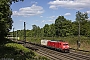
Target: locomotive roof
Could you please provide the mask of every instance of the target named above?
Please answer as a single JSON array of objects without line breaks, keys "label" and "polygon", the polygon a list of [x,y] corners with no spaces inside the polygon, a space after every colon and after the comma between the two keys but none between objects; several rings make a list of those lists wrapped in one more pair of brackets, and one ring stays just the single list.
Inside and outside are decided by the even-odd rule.
[{"label": "locomotive roof", "polygon": [[61,40],[50,40],[53,41],[62,42],[66,42],[65,41]]}]

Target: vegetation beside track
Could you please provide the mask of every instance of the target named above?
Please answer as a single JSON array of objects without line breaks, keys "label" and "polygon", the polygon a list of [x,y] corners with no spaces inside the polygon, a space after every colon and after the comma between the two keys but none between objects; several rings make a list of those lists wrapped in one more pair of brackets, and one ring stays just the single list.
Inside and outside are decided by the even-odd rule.
[{"label": "vegetation beside track", "polygon": [[[53,37],[55,38],[51,37],[42,37],[44,38],[38,37],[26,37],[26,40],[32,42],[40,44],[41,39],[46,39],[50,40],[48,39],[53,40],[63,40],[69,43],[70,47],[76,49],[77,49],[77,44],[78,36],[69,36],[67,37]],[[82,36],[81,37],[80,44],[81,42],[80,50],[83,50],[90,51],[90,37],[86,37]],[[23,40],[23,37],[21,37],[20,40]]]},{"label": "vegetation beside track", "polygon": [[24,47],[23,45],[19,44],[16,43],[8,39],[3,39],[0,43],[0,59],[7,59],[20,60],[41,60],[39,59],[44,60],[42,59],[47,60],[48,60],[46,57],[40,56],[34,52],[30,50],[29,49]]}]

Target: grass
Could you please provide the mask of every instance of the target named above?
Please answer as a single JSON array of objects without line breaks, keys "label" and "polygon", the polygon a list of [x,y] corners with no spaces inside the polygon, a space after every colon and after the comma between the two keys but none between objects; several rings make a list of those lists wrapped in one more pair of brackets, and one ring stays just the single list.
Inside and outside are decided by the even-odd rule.
[{"label": "grass", "polygon": [[0,44],[0,59],[4,58],[8,59],[9,58],[15,60],[48,60],[46,57],[40,56],[36,54],[36,53],[32,51],[27,48],[26,48],[20,44],[18,44],[8,39],[4,39],[0,40],[1,41]]}]

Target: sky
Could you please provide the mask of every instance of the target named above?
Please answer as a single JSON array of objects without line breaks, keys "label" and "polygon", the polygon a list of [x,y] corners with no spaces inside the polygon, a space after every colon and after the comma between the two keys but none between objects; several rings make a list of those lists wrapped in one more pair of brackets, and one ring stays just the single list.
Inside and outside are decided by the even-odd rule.
[{"label": "sky", "polygon": [[67,19],[73,21],[75,21],[75,17],[77,16],[75,16],[77,11],[79,11],[83,13],[83,12],[87,12],[89,17],[90,17],[90,0],[25,0],[22,2],[17,2],[12,4],[11,7],[13,14],[12,13],[12,17],[14,24],[13,22],[13,27],[11,28],[14,28],[16,30],[20,30],[24,29],[24,22],[26,22],[26,29],[32,30],[30,29],[32,29],[32,25],[36,25],[40,27],[41,28],[45,26],[45,24],[50,24],[55,23],[56,18],[59,16],[63,16]]}]

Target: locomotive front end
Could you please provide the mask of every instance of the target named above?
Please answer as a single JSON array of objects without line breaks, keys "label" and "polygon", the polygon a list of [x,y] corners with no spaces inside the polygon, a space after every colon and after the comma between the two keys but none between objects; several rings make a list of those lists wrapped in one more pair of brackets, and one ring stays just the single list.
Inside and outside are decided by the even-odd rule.
[{"label": "locomotive front end", "polygon": [[62,48],[63,52],[69,52],[69,48],[70,48],[68,43],[63,43]]}]

